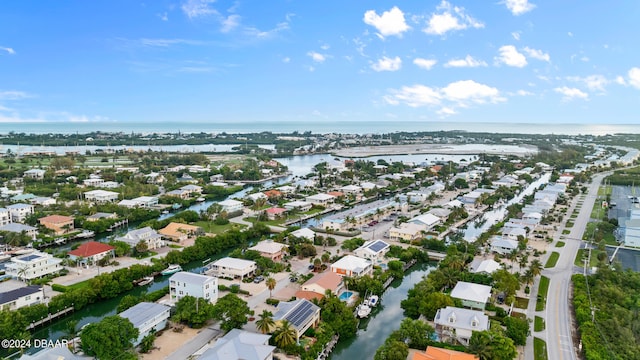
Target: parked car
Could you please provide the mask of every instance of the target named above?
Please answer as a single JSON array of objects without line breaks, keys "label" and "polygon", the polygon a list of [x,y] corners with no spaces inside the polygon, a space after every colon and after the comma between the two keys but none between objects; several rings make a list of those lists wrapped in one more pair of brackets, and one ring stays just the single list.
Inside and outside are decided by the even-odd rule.
[{"label": "parked car", "polygon": [[264,277],[262,276],[258,276],[254,278],[253,282],[255,283],[259,283],[263,281],[264,279]]}]

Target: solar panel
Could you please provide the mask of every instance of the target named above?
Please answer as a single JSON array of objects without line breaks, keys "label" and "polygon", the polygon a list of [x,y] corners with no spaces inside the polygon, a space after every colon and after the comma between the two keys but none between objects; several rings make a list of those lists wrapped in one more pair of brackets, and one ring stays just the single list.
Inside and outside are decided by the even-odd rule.
[{"label": "solar panel", "polygon": [[30,261],[40,258],[40,256],[38,255],[28,255],[22,258],[21,259],[21,260],[26,261]]},{"label": "solar panel", "polygon": [[368,247],[373,251],[376,252],[378,252],[383,249],[387,246],[387,244],[381,241],[377,241],[373,243]]},{"label": "solar panel", "polygon": [[303,301],[299,306],[294,309],[294,311],[289,314],[286,318],[289,321],[296,327],[300,327],[308,318],[314,311],[314,305],[307,301]]}]

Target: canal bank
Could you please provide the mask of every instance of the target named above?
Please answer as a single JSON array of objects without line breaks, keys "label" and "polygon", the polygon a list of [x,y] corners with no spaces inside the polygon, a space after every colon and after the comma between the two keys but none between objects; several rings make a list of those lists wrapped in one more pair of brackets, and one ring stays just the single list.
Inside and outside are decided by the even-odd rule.
[{"label": "canal bank", "polygon": [[330,357],[331,360],[340,360],[373,359],[377,349],[384,344],[384,342],[391,333],[399,328],[402,321],[405,317],[402,309],[400,306],[401,301],[407,298],[408,291],[412,288],[434,269],[436,268],[436,263],[421,263],[411,268],[401,280],[395,280],[387,290],[382,295],[379,306],[374,309],[369,318],[360,321],[359,327],[355,338],[339,342],[334,349]]}]

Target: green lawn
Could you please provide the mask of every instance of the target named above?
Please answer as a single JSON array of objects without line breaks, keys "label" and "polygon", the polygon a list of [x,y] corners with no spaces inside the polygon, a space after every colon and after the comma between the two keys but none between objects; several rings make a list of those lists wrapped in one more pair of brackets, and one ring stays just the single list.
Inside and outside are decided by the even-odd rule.
[{"label": "green lawn", "polygon": [[516,297],[515,306],[517,308],[524,309],[528,309],[529,299],[520,297]]},{"label": "green lawn", "polygon": [[536,305],[536,311],[543,311],[546,305],[546,299],[548,292],[549,284],[549,280],[550,279],[545,276],[541,276],[538,292],[538,299]]},{"label": "green lawn", "polygon": [[564,229],[562,232],[563,235],[567,235],[570,234],[570,230]]},{"label": "green lawn", "polygon": [[246,227],[246,225],[238,224],[230,222],[230,223],[223,225],[217,225],[212,222],[208,221],[197,221],[194,225],[202,227],[206,233],[220,234],[232,229],[241,229]]},{"label": "green lawn", "polygon": [[608,195],[611,195],[612,191],[612,186],[610,185],[606,186],[600,186],[598,190],[598,196],[602,196],[604,197]]},{"label": "green lawn", "polygon": [[548,259],[545,265],[545,268],[551,268],[555,267],[559,258],[560,254],[557,252],[553,252]]},{"label": "green lawn", "polygon": [[534,359],[537,360],[547,360],[548,358],[547,353],[546,342],[536,337],[534,337]]},{"label": "green lawn", "polygon": [[555,247],[563,247],[565,246],[565,242],[561,241],[558,241],[555,245]]},{"label": "green lawn", "polygon": [[[583,258],[587,256],[587,250],[585,249],[579,249],[573,264],[577,265],[575,266],[583,267],[584,263]],[[592,252],[589,267],[597,267],[599,262],[598,259],[598,254],[603,252],[593,248]]]},{"label": "green lawn", "polygon": [[80,282],[70,285],[66,286],[62,285],[59,286],[66,288],[66,291],[81,289],[85,288],[89,286],[89,280],[85,280],[85,281]]},{"label": "green lawn", "polygon": [[535,315],[534,322],[534,331],[541,331],[545,329],[545,321],[542,317],[536,316]]},{"label": "green lawn", "polygon": [[[272,226],[285,226],[283,225],[286,221],[287,220],[283,218],[283,219],[272,220],[260,221],[260,223]],[[247,217],[244,219],[248,222],[252,222],[253,224],[256,220],[256,217]]]},{"label": "green lawn", "polygon": [[574,222],[570,220],[571,221],[567,221],[565,225],[566,228],[572,228],[574,226]]}]

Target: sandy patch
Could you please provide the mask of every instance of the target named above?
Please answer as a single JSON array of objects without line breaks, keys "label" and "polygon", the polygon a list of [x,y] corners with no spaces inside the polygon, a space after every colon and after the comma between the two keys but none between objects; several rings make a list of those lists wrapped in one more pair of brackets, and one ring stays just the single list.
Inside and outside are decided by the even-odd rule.
[{"label": "sandy patch", "polygon": [[171,354],[198,334],[201,329],[194,329],[184,326],[182,332],[176,332],[173,330],[176,325],[171,324],[171,327],[163,331],[161,335],[157,337],[154,343],[154,348],[149,353],[141,354],[140,358],[143,360],[158,360],[167,358]]}]

